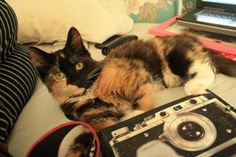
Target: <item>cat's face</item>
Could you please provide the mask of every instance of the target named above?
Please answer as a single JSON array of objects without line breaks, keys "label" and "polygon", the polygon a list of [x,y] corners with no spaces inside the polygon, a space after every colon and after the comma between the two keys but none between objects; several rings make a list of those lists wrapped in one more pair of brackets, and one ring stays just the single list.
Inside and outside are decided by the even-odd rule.
[{"label": "cat's face", "polygon": [[90,54],[87,50],[83,44],[82,39],[79,33],[75,28],[71,28],[68,34],[67,42],[65,47],[64,49],[57,52],[59,55],[58,59],[59,65],[59,69],[65,74],[67,79],[67,83],[69,84],[78,85],[76,86],[81,87],[88,88],[93,82],[93,80],[91,80],[93,72],[95,71],[98,66],[98,62],[97,62],[91,58]]},{"label": "cat's face", "polygon": [[68,33],[67,41],[65,47],[62,49],[52,53],[47,53],[37,48],[33,47],[29,48],[29,56],[33,64],[36,68],[42,80],[48,88],[52,95],[60,102],[62,102],[70,97],[75,95],[82,94],[85,90],[87,88],[92,85],[93,81],[93,75],[97,68],[99,64],[94,60],[93,60],[83,44],[82,39],[79,33],[75,28],[71,28]]}]

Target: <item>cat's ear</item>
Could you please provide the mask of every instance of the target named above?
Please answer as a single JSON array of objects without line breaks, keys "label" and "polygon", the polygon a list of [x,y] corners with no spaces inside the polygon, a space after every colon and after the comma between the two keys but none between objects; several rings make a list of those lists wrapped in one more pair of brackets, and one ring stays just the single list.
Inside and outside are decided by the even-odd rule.
[{"label": "cat's ear", "polygon": [[83,42],[83,41],[79,32],[76,28],[72,27],[71,27],[68,33],[66,44],[65,48],[69,49],[73,52],[80,53],[87,52],[84,50],[86,50],[84,45]]},{"label": "cat's ear", "polygon": [[33,65],[37,68],[42,67],[49,64],[50,63],[51,63],[54,57],[54,55],[52,54],[50,54],[39,49],[40,48],[33,47],[29,47],[28,52],[29,57]]}]

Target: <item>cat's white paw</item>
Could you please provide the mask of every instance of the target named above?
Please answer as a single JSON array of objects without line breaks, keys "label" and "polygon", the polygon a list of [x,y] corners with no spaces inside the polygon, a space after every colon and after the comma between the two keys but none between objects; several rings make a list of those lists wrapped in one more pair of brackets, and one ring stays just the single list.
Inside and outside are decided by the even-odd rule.
[{"label": "cat's white paw", "polygon": [[213,67],[209,63],[207,58],[204,60],[197,60],[194,62],[189,70],[188,74],[189,76],[192,74],[197,74],[185,84],[185,90],[188,95],[194,95],[206,93],[206,89],[209,89],[212,85],[214,83],[215,77],[215,71]]},{"label": "cat's white paw", "polygon": [[68,99],[67,101],[70,102],[75,102],[75,105],[74,106],[78,107],[84,105],[84,104],[89,102],[90,100],[91,102],[96,98],[92,93],[88,92],[85,94],[85,95],[73,97]]},{"label": "cat's white paw", "polygon": [[185,84],[185,88],[184,88],[187,95],[195,95],[207,93],[206,89],[209,87],[205,87],[207,86],[200,84],[196,84],[192,83],[188,82],[190,83]]}]

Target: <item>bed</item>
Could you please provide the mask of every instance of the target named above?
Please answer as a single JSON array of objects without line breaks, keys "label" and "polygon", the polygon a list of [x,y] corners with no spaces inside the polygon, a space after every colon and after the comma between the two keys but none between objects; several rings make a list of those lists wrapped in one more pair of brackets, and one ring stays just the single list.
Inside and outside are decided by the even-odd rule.
[{"label": "bed", "polygon": [[[120,0],[115,0],[111,1],[107,0],[99,1],[103,4],[103,8],[93,0],[81,1],[64,1],[62,0],[58,1],[56,6],[50,1],[44,0],[40,1],[24,0],[18,2],[13,0],[7,0],[11,5],[15,11],[18,19],[19,26],[18,41],[25,44],[25,46],[36,46],[48,52],[51,52],[63,47],[65,43],[66,34],[68,30],[68,28],[74,25],[80,27],[79,30],[82,31],[82,37],[88,41],[86,45],[93,58],[97,60],[102,60],[105,56],[101,54],[101,50],[95,48],[94,42],[101,41],[114,34],[132,34],[136,35],[141,39],[147,39],[155,36],[148,34],[148,30],[158,24],[152,23],[134,23],[124,13],[123,5]],[[37,78],[36,86],[32,96],[25,106],[8,138],[9,152],[15,157],[24,157],[27,153],[34,142],[36,142],[39,138],[52,129],[63,123],[70,122],[64,115],[60,108],[58,103],[54,100],[44,84]],[[236,91],[236,78],[232,78],[221,74],[218,74],[215,82],[210,89],[212,91],[230,104],[236,106],[236,99],[235,95]],[[155,94],[155,106],[157,107],[182,97],[186,96],[183,87],[177,87],[164,90]],[[91,12],[91,21],[87,19],[79,20],[79,22],[74,23],[78,17],[74,15],[81,15],[80,18],[83,18],[85,13],[83,7],[80,9],[77,8],[87,4],[87,8],[92,9],[91,5],[92,3],[97,12]],[[97,18],[97,16],[104,17],[106,18],[100,18],[97,27],[88,27],[94,25],[88,23],[94,21],[94,17]],[[50,8],[45,8],[45,3],[54,6],[54,12],[50,14]],[[87,3],[82,5],[77,3]],[[67,7],[71,9],[61,9]],[[44,8],[43,13],[40,8]]]},{"label": "bed", "polygon": [[[64,115],[60,109],[58,104],[52,97],[43,83],[38,78],[36,87],[33,95],[23,110],[15,125],[14,129],[11,133],[9,139],[9,151],[16,157],[24,157],[32,144],[48,131],[57,126],[64,123],[69,121]],[[212,91],[218,95],[230,104],[236,106],[236,99],[235,95],[236,91],[236,78],[232,78],[221,74],[218,74],[215,82],[210,89]],[[160,106],[167,103],[177,99],[185,96],[183,87],[175,87],[177,88],[166,89],[160,92],[156,93],[156,106]],[[154,37],[146,32],[150,29],[157,24],[142,23],[135,23],[132,31],[128,34],[136,34],[139,38],[146,39]],[[101,50],[95,48],[93,43],[88,43],[88,48],[92,55],[96,60],[100,60],[106,57],[102,55]],[[41,44],[36,46],[45,50],[52,51],[62,47],[65,44],[62,42],[51,44]]]}]

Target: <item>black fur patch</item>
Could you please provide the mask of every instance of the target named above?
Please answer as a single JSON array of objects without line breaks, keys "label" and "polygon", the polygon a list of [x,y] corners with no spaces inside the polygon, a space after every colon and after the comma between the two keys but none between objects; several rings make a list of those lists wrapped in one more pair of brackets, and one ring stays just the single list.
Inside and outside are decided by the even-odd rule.
[{"label": "black fur patch", "polygon": [[153,76],[157,74],[161,75],[162,62],[159,56],[158,55],[157,50],[152,42],[145,42],[141,40],[134,40],[136,41],[131,41],[131,42],[124,45],[117,49],[113,49],[115,50],[110,52],[112,53],[108,55],[118,58],[123,58],[127,59],[131,61],[134,60],[138,60],[144,63],[145,67],[152,75]]},{"label": "black fur patch", "polygon": [[186,58],[182,51],[180,52],[175,49],[173,51],[169,53],[166,57],[166,59],[168,62],[170,68],[173,73],[182,77],[182,78],[187,77],[189,67],[191,66],[192,61]]}]

